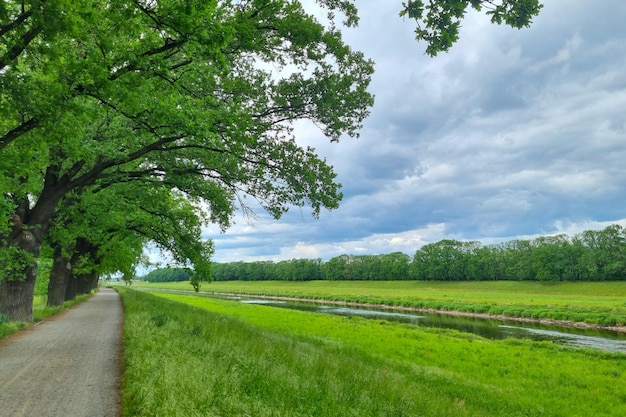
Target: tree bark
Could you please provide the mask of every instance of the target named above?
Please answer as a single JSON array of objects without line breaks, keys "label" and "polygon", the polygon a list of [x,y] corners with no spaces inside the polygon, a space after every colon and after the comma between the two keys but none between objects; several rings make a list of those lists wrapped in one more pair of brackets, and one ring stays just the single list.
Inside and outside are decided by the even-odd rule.
[{"label": "tree bark", "polygon": [[25,271],[26,279],[22,280],[14,280],[4,279],[0,281],[0,314],[6,316],[12,321],[33,322],[33,308],[34,290],[37,273],[37,267],[35,263]]},{"label": "tree bark", "polygon": [[19,202],[12,220],[13,228],[3,245],[7,248],[14,248],[32,256],[29,260],[22,259],[23,265],[12,268],[1,276],[0,287],[0,314],[7,316],[11,321],[33,321],[32,308],[37,267],[37,259],[40,253],[42,242],[48,230],[58,203],[67,192],[72,189],[72,183],[67,179],[60,183],[57,173],[60,167],[50,166],[46,172],[43,189],[34,207],[30,209],[30,202],[26,198]]},{"label": "tree bark", "polygon": [[32,306],[34,297],[34,290],[37,273],[37,265],[36,260],[40,251],[44,233],[41,228],[35,227],[31,229],[25,228],[18,213],[13,220],[13,229],[9,236],[9,245],[17,249],[16,253],[25,255],[23,258],[14,259],[15,264],[1,277],[0,284],[0,315],[4,315],[13,321],[33,322]]},{"label": "tree bark", "polygon": [[89,294],[91,290],[92,274],[93,273],[84,273],[77,276],[77,295],[80,295]]},{"label": "tree bark", "polygon": [[72,274],[70,274],[70,275],[67,282],[65,294],[65,301],[68,301],[75,300],[77,295],[78,280],[77,277]]},{"label": "tree bark", "polygon": [[71,272],[71,267],[70,260],[62,255],[62,251],[61,248],[55,248],[54,258],[48,287],[48,291],[47,306],[63,306],[65,299],[66,288]]},{"label": "tree bark", "polygon": [[98,288],[99,276],[100,275],[96,272],[94,272],[92,273],[91,290],[94,290]]}]

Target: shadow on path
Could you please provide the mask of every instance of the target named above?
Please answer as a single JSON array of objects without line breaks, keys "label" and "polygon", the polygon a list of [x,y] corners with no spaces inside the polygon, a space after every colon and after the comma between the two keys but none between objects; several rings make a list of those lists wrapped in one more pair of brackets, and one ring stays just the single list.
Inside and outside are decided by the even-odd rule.
[{"label": "shadow on path", "polygon": [[117,417],[119,409],[119,358],[123,317],[123,311],[119,295],[112,289],[102,288],[91,298],[68,311],[60,317],[42,322],[0,344],[0,416],[15,417],[21,416],[72,417]]}]

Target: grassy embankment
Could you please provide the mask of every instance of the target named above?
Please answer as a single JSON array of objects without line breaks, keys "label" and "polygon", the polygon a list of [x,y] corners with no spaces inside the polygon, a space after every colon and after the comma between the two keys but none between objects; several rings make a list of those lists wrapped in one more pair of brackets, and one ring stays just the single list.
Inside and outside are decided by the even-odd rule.
[{"label": "grassy embankment", "polygon": [[185,295],[151,294],[120,288],[125,306],[125,372],[123,386],[123,416],[130,416],[337,416],[622,416],[626,415],[626,355],[563,347],[553,343],[512,340],[494,341],[459,332],[288,310]]},{"label": "grassy embankment", "polygon": [[[88,294],[86,295],[78,295],[75,300],[65,302],[63,306],[51,307],[46,307],[46,298],[41,296],[35,296],[33,304],[33,318],[34,322],[38,322],[56,314],[67,308],[69,308],[83,301],[92,295]],[[18,331],[25,329],[28,325],[28,323],[20,322],[9,322],[4,316],[0,316],[0,339],[4,338]]]},{"label": "grassy embankment", "polygon": [[[517,317],[573,321],[608,326],[626,326],[626,282],[559,282],[555,283],[499,281],[473,282],[395,281],[316,281],[300,282],[278,281],[231,281],[204,283],[200,291],[292,297],[396,306]],[[185,282],[172,283],[139,283],[141,287],[190,290],[191,286]]]}]

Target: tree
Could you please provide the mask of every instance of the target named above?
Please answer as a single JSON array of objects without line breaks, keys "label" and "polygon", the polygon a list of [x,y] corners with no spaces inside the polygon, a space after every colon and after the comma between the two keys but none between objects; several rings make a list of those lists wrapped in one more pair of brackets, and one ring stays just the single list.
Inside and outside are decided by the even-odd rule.
[{"label": "tree", "polygon": [[578,238],[585,249],[582,256],[581,262],[582,266],[593,280],[600,280],[623,279],[626,277],[626,230],[619,225],[611,225],[600,231],[587,230],[580,234]]},{"label": "tree", "polygon": [[[384,272],[382,274],[386,280],[405,280],[409,279],[409,269],[410,257],[406,254],[399,252],[392,253],[380,256],[380,270]],[[376,278],[380,279],[383,277],[378,277]]]},{"label": "tree", "polygon": [[512,280],[535,280],[537,275],[536,270],[536,266],[534,260],[536,246],[530,240],[514,240],[504,244],[502,254],[504,261],[505,278]]},{"label": "tree", "polygon": [[438,242],[426,245],[416,252],[411,267],[412,273],[417,279],[432,280],[463,280],[467,279],[467,274],[468,260],[465,252],[473,245],[473,241],[466,244],[463,242],[455,240],[446,239]]},{"label": "tree", "polygon": [[[53,71],[69,95],[64,130],[57,125],[43,126],[27,134],[48,145],[43,159],[48,160],[38,189],[27,194],[16,192],[4,194],[14,209],[12,227],[5,240],[5,249],[25,254],[20,265],[5,269],[0,296],[0,311],[14,319],[29,320],[35,260],[61,200],[76,189],[100,182],[116,183],[130,180],[164,183],[208,204],[211,221],[227,226],[237,201],[246,210],[245,195],[251,195],[277,218],[292,205],[310,205],[316,217],[322,207],[335,208],[341,196],[332,169],[309,148],[301,148],[292,137],[291,122],[304,118],[315,122],[332,141],[344,134],[355,136],[373,100],[366,90],[373,64],[341,42],[340,33],[317,22],[296,3],[256,1],[232,4],[194,3],[164,2],[104,8],[96,23],[81,37],[58,33],[51,48],[56,54],[28,61],[29,72]],[[268,66],[285,69],[279,73],[265,70]],[[17,146],[20,141],[12,141],[7,147]]]},{"label": "tree", "polygon": [[74,204],[61,204],[56,214],[46,240],[54,253],[54,262],[49,283],[48,306],[61,305],[65,301],[66,287],[71,277],[75,279],[79,270],[84,275],[96,275],[119,272],[128,280],[134,275],[134,267],[140,261],[144,245],[150,241],[163,251],[170,254],[174,262],[182,267],[191,266],[196,273],[190,274],[192,283],[197,288],[201,279],[209,279],[209,259],[213,251],[212,242],[201,240],[201,227],[204,223],[205,214],[183,196],[163,185],[148,185],[134,182],[114,184],[105,188],[93,187],[81,193],[79,200],[77,192],[68,198]]},{"label": "tree", "polygon": [[189,274],[186,270],[178,268],[161,268],[156,270],[152,271],[143,277],[143,280],[150,282],[171,282],[186,281],[190,278]]},{"label": "tree", "polygon": [[352,257],[344,254],[330,259],[322,265],[322,271],[325,279],[330,280],[347,280],[351,279],[350,270],[350,266]]},{"label": "tree", "polygon": [[[373,64],[343,43],[334,14],[343,12],[347,26],[356,24],[356,7],[348,0],[318,0],[328,13],[329,25],[323,26],[296,1],[254,0],[243,2],[174,1],[134,2],[126,0],[102,0],[98,2],[45,1],[4,2],[0,8],[0,159],[9,162],[0,167],[0,260],[3,278],[0,282],[0,312],[15,320],[30,321],[37,258],[61,202],[70,194],[98,183],[140,182],[165,184],[195,201],[207,203],[210,220],[226,228],[236,207],[249,211],[246,196],[251,196],[277,219],[290,207],[309,205],[316,217],[322,208],[335,209],[341,197],[333,170],[310,149],[301,147],[293,137],[292,123],[303,118],[312,121],[333,142],[345,135],[355,137],[374,100],[367,91]],[[494,16],[517,12],[513,7]],[[420,19],[412,6],[409,17]],[[455,31],[454,18],[449,30]]]},{"label": "tree", "polygon": [[536,238],[533,242],[533,267],[536,272],[536,279],[543,281],[558,281],[567,279],[571,279],[572,264],[571,249],[572,246],[569,240],[569,237],[563,234],[552,236],[548,236]]}]

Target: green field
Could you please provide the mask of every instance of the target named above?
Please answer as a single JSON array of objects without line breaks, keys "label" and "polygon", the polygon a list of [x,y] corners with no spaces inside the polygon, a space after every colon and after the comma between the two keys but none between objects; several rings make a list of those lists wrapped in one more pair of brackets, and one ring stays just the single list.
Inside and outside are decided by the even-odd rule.
[{"label": "green field", "polygon": [[[541,319],[569,320],[611,326],[626,324],[626,282],[545,282],[490,281],[474,282],[409,281],[316,281],[300,282],[278,281],[229,281],[221,282],[203,283],[200,291],[297,297],[437,309]],[[192,287],[187,282],[167,283],[141,283],[133,284],[145,288],[163,288],[188,290]]]},{"label": "green field", "polygon": [[414,327],[402,324],[281,309],[186,295],[150,294],[119,287],[125,306],[123,416],[476,416],[626,416],[626,355],[563,347],[554,343],[512,340],[494,341],[455,331]]}]

